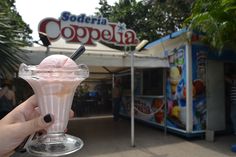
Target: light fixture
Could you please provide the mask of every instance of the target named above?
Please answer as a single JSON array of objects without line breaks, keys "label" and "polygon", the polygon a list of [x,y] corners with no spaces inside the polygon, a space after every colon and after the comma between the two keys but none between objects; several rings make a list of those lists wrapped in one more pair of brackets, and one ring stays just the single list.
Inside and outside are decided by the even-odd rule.
[{"label": "light fixture", "polygon": [[50,44],[51,46],[51,43],[49,39],[48,38],[47,34],[42,32],[39,32],[39,37],[43,44],[43,46],[48,47]]},{"label": "light fixture", "polygon": [[148,43],[148,40],[142,40],[135,48],[135,50],[139,52],[143,50]]}]

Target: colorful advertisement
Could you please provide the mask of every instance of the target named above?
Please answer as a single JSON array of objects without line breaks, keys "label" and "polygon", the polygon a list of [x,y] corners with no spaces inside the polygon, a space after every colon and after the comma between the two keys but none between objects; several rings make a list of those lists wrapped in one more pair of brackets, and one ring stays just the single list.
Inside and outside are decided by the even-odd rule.
[{"label": "colorful advertisement", "polygon": [[162,125],[164,121],[164,106],[163,99],[159,98],[136,98],[134,104],[135,113],[135,117],[145,121],[153,122]]},{"label": "colorful advertisement", "polygon": [[[138,119],[142,120],[146,122],[150,122],[156,124],[163,125],[164,123],[164,102],[163,98],[151,97],[147,97],[143,96],[145,97],[135,97],[134,102],[134,116],[137,120]],[[130,115],[130,97],[124,97],[122,101],[123,103],[120,113],[123,114],[128,115],[126,114]]]},{"label": "colorful advertisement", "polygon": [[[186,125],[186,88],[186,45],[181,45],[179,47],[167,52],[170,65],[170,67],[167,72],[166,92],[167,104],[167,127],[169,128],[186,131]],[[200,131],[205,130],[206,126],[206,89],[205,85],[206,73],[206,69],[207,49],[198,45],[192,45],[192,96],[193,104],[192,102],[193,120],[193,131]],[[158,98],[154,96],[140,96],[136,95],[134,100],[135,118],[140,119],[153,124],[158,124],[163,126],[164,120],[164,98]],[[125,113],[125,115],[130,115],[130,96],[128,96],[123,98],[123,106],[121,113]],[[141,85],[141,77],[137,77],[136,84]],[[136,85],[137,91],[141,91]]]},{"label": "colorful advertisement", "polygon": [[[134,80],[134,96],[135,94],[134,101],[134,117],[137,119],[142,120],[148,123],[163,125],[164,121],[164,97],[162,96],[147,96],[141,95],[142,93],[142,84],[143,78],[142,80],[143,75],[142,74],[142,70],[136,70],[134,74],[135,75]],[[131,108],[131,99],[130,95],[123,95],[122,100],[122,104],[120,110],[121,115],[130,116]]]},{"label": "colorful advertisement", "polygon": [[205,130],[206,126],[206,118],[207,114],[206,109],[206,84],[206,67],[207,51],[206,47],[198,45],[192,45],[192,76],[193,82],[192,80],[193,86],[193,131],[196,131]]},{"label": "colorful advertisement", "polygon": [[174,49],[173,50],[168,52],[168,58],[170,65],[170,67],[167,73],[167,79],[166,92],[168,109],[167,114],[167,126],[173,128],[185,130],[186,128],[186,69],[185,56],[186,50],[185,45],[183,45],[179,47]]}]

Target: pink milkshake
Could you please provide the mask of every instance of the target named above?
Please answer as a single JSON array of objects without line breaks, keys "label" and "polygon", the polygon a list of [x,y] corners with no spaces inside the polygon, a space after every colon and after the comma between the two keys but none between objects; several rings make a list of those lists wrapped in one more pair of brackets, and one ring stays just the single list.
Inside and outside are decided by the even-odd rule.
[{"label": "pink milkshake", "polygon": [[28,148],[28,151],[39,156],[56,156],[68,154],[75,151],[80,149],[82,147],[83,143],[79,138],[64,134],[64,130],[66,129],[68,122],[69,114],[71,107],[75,91],[78,85],[85,79],[89,76],[88,69],[86,65],[77,65],[73,60],[66,56],[62,55],[51,55],[43,60],[39,65],[35,66],[28,66],[24,64],[21,65],[19,71],[19,76],[24,79],[30,84],[33,89],[38,101],[38,105],[41,113],[43,115],[50,113],[54,115],[54,122],[52,126],[47,129],[47,134],[31,142]]}]

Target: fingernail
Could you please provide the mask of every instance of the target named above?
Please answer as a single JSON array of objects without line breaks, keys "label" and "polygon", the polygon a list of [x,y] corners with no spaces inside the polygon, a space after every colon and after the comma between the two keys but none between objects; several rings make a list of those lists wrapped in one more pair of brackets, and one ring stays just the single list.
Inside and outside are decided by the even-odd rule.
[{"label": "fingernail", "polygon": [[52,121],[51,115],[49,114],[48,114],[43,117],[45,118],[43,118],[46,123],[48,123]]}]

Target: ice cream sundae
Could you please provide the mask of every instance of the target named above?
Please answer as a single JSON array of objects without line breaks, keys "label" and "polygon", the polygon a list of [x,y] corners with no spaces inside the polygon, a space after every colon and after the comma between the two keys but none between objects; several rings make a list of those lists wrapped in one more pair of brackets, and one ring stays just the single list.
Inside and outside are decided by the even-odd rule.
[{"label": "ice cream sundae", "polygon": [[43,115],[50,113],[54,115],[54,122],[52,126],[47,129],[47,134],[33,141],[29,144],[28,151],[37,155],[44,156],[56,156],[68,154],[77,150],[81,148],[83,144],[79,138],[64,134],[68,121],[70,108],[71,108],[74,93],[77,87],[83,80],[87,78],[89,74],[88,69],[86,65],[77,65],[73,60],[66,56],[62,55],[51,55],[43,60],[39,65],[33,66],[28,66],[22,63],[19,70],[19,76],[24,79],[30,84],[33,89],[38,101],[40,112]]}]

